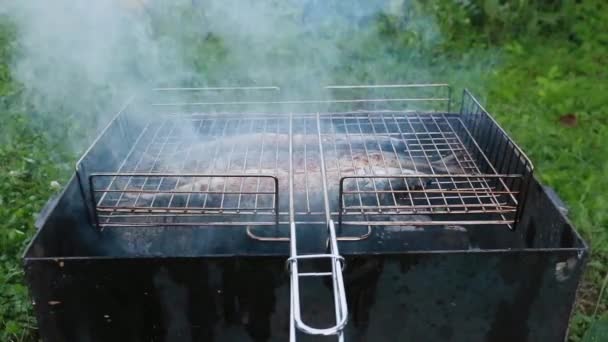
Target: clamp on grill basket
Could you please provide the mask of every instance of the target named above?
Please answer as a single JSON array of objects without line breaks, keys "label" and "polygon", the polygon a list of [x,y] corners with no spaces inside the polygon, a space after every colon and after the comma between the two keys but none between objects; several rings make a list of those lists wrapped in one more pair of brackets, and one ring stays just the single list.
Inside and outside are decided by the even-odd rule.
[{"label": "clamp on grill basket", "polygon": [[[320,167],[322,175],[322,184],[324,196],[324,208],[327,225],[329,254],[306,254],[302,255],[298,253],[297,238],[297,227],[295,222],[293,164],[293,120],[290,116],[289,131],[289,152],[290,157],[289,164],[289,184],[290,206],[289,214],[290,222],[290,257],[288,261],[291,287],[290,326],[290,342],[296,342],[296,329],[307,334],[328,336],[336,335],[340,342],[344,340],[342,331],[347,324],[348,312],[343,276],[344,259],[339,253],[336,233],[329,206],[323,151],[320,147]],[[335,325],[327,328],[315,328],[303,322],[301,315],[300,288],[299,282],[301,277],[331,277],[332,290],[335,312]],[[331,259],[331,272],[313,272],[299,273],[299,260],[317,260],[320,259]],[[320,120],[317,114],[317,127],[320,131]],[[319,146],[322,146],[319,136]]]},{"label": "clamp on grill basket", "polygon": [[[342,331],[347,324],[348,314],[348,309],[346,300],[346,296],[342,272],[344,268],[344,259],[339,254],[334,224],[331,220],[328,224],[329,243],[330,248],[329,254],[315,254],[299,255],[297,252],[296,239],[292,238],[291,246],[291,256],[288,260],[291,287],[290,328],[290,341],[296,341],[296,328],[300,331],[312,335],[321,335],[326,336],[337,335],[340,342],[344,340]],[[301,315],[300,287],[299,283],[300,277],[331,277],[335,312],[336,325],[326,328],[314,328],[303,322]],[[298,265],[298,260],[313,260],[315,259],[330,259],[331,263],[331,272],[299,272]],[[296,223],[291,224],[292,237],[296,235]]]}]

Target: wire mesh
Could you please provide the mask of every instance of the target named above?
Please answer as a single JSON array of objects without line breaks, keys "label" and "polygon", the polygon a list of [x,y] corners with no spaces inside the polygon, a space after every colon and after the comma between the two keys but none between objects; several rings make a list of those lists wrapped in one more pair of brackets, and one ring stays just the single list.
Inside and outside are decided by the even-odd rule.
[{"label": "wire mesh", "polygon": [[[460,116],[452,114],[380,111],[371,112],[277,115],[218,115],[208,114],[168,115],[143,127],[133,146],[115,173],[91,174],[91,187],[98,224],[102,227],[132,225],[207,225],[230,224],[270,225],[287,216],[289,198],[278,194],[287,192],[289,172],[286,166],[291,157],[294,163],[295,212],[305,222],[323,214],[324,204],[319,146],[323,149],[331,214],[349,224],[379,224],[373,216],[419,214],[437,215],[454,214],[473,214],[494,215],[489,221],[509,224],[514,222],[512,215],[517,207],[517,191],[512,191],[510,185],[517,184],[519,176],[489,172],[483,152],[475,145]],[[293,154],[288,152],[289,120],[292,120]],[[399,224],[399,220],[392,218],[391,224]]]}]

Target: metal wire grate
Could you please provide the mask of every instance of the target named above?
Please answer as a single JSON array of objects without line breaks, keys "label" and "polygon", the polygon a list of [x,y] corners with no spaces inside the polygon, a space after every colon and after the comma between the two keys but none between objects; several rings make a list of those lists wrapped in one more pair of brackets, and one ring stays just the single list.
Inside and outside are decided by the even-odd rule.
[{"label": "metal wire grate", "polygon": [[[331,212],[341,223],[359,225],[400,224],[397,219],[386,220],[386,215],[418,215],[475,214],[486,215],[485,219],[449,219],[462,223],[496,223],[513,224],[517,203],[517,191],[509,190],[521,176],[482,173],[486,159],[477,157],[484,154],[475,145],[458,115],[431,113],[357,112],[343,113],[244,116],[202,114],[168,115],[157,121],[149,122],[141,131],[116,173],[95,173],[91,175],[91,188],[95,204],[98,225],[102,227],[133,225],[227,225],[232,224],[269,225],[287,221],[288,197],[278,195],[286,192],[289,174],[288,161],[293,158],[294,170],[295,212],[300,221],[312,221],[323,215],[323,193],[321,182],[319,140],[323,148]],[[293,127],[293,156],[287,151],[290,119]]]}]

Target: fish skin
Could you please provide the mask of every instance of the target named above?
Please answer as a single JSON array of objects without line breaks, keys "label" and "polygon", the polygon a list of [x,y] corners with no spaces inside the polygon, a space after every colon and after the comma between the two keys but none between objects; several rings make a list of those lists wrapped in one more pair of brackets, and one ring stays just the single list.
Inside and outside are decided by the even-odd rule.
[{"label": "fish skin", "polygon": [[[270,175],[278,179],[280,189],[286,189],[289,183],[289,172],[286,168],[289,157],[286,147],[289,143],[289,136],[285,134],[250,134],[225,138],[193,146],[189,153],[194,160],[197,155],[201,160],[210,154],[222,155],[215,159],[213,165],[205,165],[203,174],[242,174],[248,178],[205,177],[181,178],[172,190],[163,189],[157,193],[124,193],[123,197],[128,202],[134,199],[139,203],[172,196],[161,191],[173,191],[189,193],[197,193],[211,191],[271,191],[275,188],[271,179],[259,179],[260,187],[256,175]],[[430,162],[421,158],[413,158],[407,153],[405,144],[402,140],[385,136],[356,136],[360,141],[348,145],[348,150],[336,143],[355,139],[344,134],[322,136],[325,158],[328,192],[337,194],[340,178],[350,176],[384,176],[450,174],[460,174],[465,173],[456,162],[459,157],[451,154]],[[320,156],[318,152],[318,135],[293,134],[294,153],[292,157],[294,166],[294,189],[296,193],[318,190],[320,192],[322,188]],[[233,144],[233,149],[246,150],[248,144],[262,144],[262,141],[274,148],[279,143],[277,162],[280,166],[275,169],[245,165],[245,161],[230,161],[217,151]],[[355,188],[366,189],[390,190],[396,179],[386,178],[362,178],[355,180],[345,180],[345,189],[349,189],[349,185]],[[409,189],[420,189],[430,185],[431,179],[408,178],[404,178]],[[181,164],[172,163],[164,168],[169,173],[173,173],[171,168]],[[309,144],[306,157],[301,150],[303,144]],[[205,164],[204,160],[196,163]],[[308,175],[304,175],[305,168]],[[339,150],[335,151],[336,145]]]}]

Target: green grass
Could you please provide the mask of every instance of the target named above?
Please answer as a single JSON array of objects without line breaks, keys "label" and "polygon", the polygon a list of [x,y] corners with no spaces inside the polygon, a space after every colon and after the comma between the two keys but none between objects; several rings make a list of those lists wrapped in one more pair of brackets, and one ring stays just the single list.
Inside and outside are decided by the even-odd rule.
[{"label": "green grass", "polygon": [[[429,2],[418,9],[437,18],[445,39],[437,44],[427,44],[423,33],[391,16],[379,18],[373,32],[345,41],[342,47],[353,58],[349,64],[334,66],[335,78],[347,81],[406,81],[417,76],[411,64],[405,66],[397,57],[405,51],[417,54],[412,61],[436,80],[446,80],[471,87],[474,93],[481,94],[488,108],[531,157],[543,182],[555,188],[570,208],[570,216],[577,228],[593,249],[571,326],[570,337],[572,341],[600,341],[599,335],[606,332],[607,319],[600,319],[608,310],[608,293],[599,298],[601,288],[608,271],[608,132],[608,10],[601,0],[576,4],[567,0],[562,7],[534,5],[499,5],[499,1],[471,1],[464,7],[451,0]],[[35,230],[33,226],[35,215],[54,190],[51,181],[66,182],[76,153],[59,138],[70,131],[68,126],[49,131],[32,119],[36,114],[22,87],[10,77],[9,61],[15,56],[15,35],[12,27],[0,21],[0,114],[2,118],[0,129],[0,294],[0,341],[33,341],[35,325],[19,259],[25,245]],[[163,22],[164,34],[178,35],[188,49],[185,53],[187,62],[200,72],[217,77],[234,66],[228,50],[216,36],[192,37],[171,30],[172,22]],[[292,49],[275,53],[286,64],[310,45],[294,44]],[[577,118],[575,126],[559,123],[563,115],[573,115]]]},{"label": "green grass", "polygon": [[31,131],[22,115],[3,114],[3,121],[7,124],[0,131],[11,129],[10,141],[3,144],[0,150],[0,249],[3,253],[0,257],[0,340],[7,341],[12,339],[19,340],[28,336],[36,324],[31,316],[31,309],[18,257],[33,232],[33,224],[36,213],[54,191],[50,183],[54,180],[64,181],[66,173],[62,167],[62,158],[54,159],[49,152],[53,147],[42,136]]},{"label": "green grass", "polygon": [[[608,61],[607,6],[589,2],[577,10],[577,15],[585,15],[573,23],[567,39],[560,37],[541,40],[526,37],[505,46],[509,56],[505,63],[489,77],[488,107],[511,133],[535,163],[541,180],[554,188],[570,208],[570,216],[578,230],[591,247],[591,256],[579,295],[577,306],[571,325],[570,338],[573,342],[583,340],[583,333],[591,324],[596,323],[584,340],[591,341],[593,336],[603,330],[603,340],[608,340],[605,332],[606,320],[599,319],[607,312],[608,298],[606,294],[599,298],[601,288],[608,277],[608,172],[608,72],[605,65]],[[560,117],[571,114],[578,118],[575,126],[560,124]]]},{"label": "green grass", "polygon": [[[498,120],[508,129],[534,162],[541,180],[556,189],[558,193],[569,206],[570,216],[578,230],[590,245],[592,252],[572,326],[572,339],[576,341],[593,318],[593,311],[606,312],[608,297],[598,301],[600,286],[607,272],[608,258],[608,179],[608,143],[608,113],[605,105],[608,84],[602,59],[607,51],[600,49],[592,52],[574,51],[571,46],[565,46],[559,42],[546,42],[541,46],[516,46],[506,65],[491,75],[488,110],[496,113]],[[571,113],[577,117],[577,124],[573,126],[560,123],[560,117]]]},{"label": "green grass", "polygon": [[19,258],[26,244],[34,231],[33,224],[38,211],[56,189],[51,186],[52,181],[64,181],[68,174],[67,162],[71,158],[60,140],[48,138],[47,132],[32,128],[30,116],[26,115],[28,106],[21,99],[21,87],[12,80],[7,63],[10,59],[14,45],[12,27],[3,21],[0,26],[0,74],[0,112],[2,124],[0,128],[0,304],[0,341],[15,341],[30,340],[36,328]]}]

